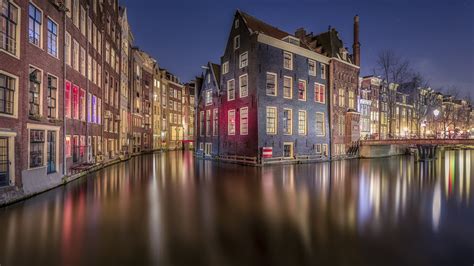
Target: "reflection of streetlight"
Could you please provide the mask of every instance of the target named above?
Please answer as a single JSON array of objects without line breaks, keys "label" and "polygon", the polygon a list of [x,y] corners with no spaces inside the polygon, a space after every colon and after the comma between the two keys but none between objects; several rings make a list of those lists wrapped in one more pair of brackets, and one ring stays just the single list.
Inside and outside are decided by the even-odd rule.
[{"label": "reflection of streetlight", "polygon": [[408,138],[408,132],[409,130],[406,126],[404,129],[405,134],[405,138]]}]

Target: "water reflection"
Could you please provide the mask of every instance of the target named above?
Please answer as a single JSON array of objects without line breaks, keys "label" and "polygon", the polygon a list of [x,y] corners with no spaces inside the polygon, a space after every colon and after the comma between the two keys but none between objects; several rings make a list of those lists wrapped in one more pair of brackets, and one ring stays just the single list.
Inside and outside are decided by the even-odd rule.
[{"label": "water reflection", "polygon": [[0,210],[0,265],[82,265],[86,264],[149,265],[299,265],[329,264],[358,265],[376,264],[455,265],[474,261],[472,250],[474,239],[471,176],[473,161],[473,151],[448,151],[439,154],[437,161],[416,163],[409,157],[374,160],[357,160],[305,165],[286,165],[258,168],[195,160],[191,153],[180,152],[145,156],[104,170],[86,178],[19,204]]}]

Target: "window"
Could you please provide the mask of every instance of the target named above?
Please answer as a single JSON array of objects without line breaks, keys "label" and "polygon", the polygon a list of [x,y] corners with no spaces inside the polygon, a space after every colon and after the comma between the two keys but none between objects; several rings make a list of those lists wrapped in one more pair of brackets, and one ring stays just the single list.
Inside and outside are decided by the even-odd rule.
[{"label": "window", "polygon": [[292,135],[292,110],[290,109],[284,109],[283,112],[283,133],[286,135]]},{"label": "window", "polygon": [[85,10],[81,5],[80,14],[80,30],[82,35],[85,36],[86,34],[86,15]]},{"label": "window", "polygon": [[79,27],[79,0],[73,0],[73,23],[78,29]]},{"label": "window", "polygon": [[283,66],[284,68],[289,70],[293,70],[293,54],[288,52],[284,52],[284,54],[283,58],[284,58],[283,62]]},{"label": "window", "polygon": [[326,79],[326,66],[325,64],[321,64],[321,79]]},{"label": "window", "polygon": [[239,28],[239,21],[237,18],[234,23],[234,28],[237,29]]},{"label": "window", "polygon": [[240,135],[248,135],[248,107],[245,107],[240,109]]},{"label": "window", "polygon": [[325,102],[325,85],[317,83],[315,83],[314,86],[314,96],[315,102],[322,103],[324,104]]},{"label": "window", "polygon": [[354,109],[355,109],[355,94],[353,90],[350,90],[349,93],[349,108]]},{"label": "window", "polygon": [[4,50],[14,55],[18,54],[17,53],[17,34],[18,24],[17,26],[18,20],[18,8],[14,5],[8,1],[4,0],[0,2],[0,49]]},{"label": "window", "polygon": [[277,76],[276,74],[267,72],[266,79],[266,94],[269,96],[277,96]]},{"label": "window", "polygon": [[73,85],[72,97],[73,111],[73,119],[79,119],[79,87],[75,85]]},{"label": "window", "polygon": [[71,49],[72,51],[71,35],[67,32],[66,31],[65,48],[65,52],[66,64],[70,66],[72,66]]},{"label": "window", "polygon": [[223,63],[222,68],[222,74],[227,74],[229,71],[229,62],[227,61]]},{"label": "window", "polygon": [[234,37],[234,49],[236,49],[240,48],[240,36],[238,35]]},{"label": "window", "polygon": [[212,104],[212,90],[209,89],[205,91],[205,105],[207,106]]},{"label": "window", "polygon": [[67,158],[71,157],[72,153],[71,155],[71,136],[66,136],[65,139],[65,155]]},{"label": "window", "polygon": [[339,91],[339,105],[340,107],[344,107],[345,105],[345,90],[342,88],[340,88]]},{"label": "window", "polygon": [[87,100],[87,120],[90,124],[92,121],[92,97],[91,93],[88,93]]},{"label": "window", "polygon": [[245,74],[239,77],[239,94],[240,98],[247,97],[248,95],[248,76],[249,75]]},{"label": "window", "polygon": [[79,51],[80,49],[79,44],[75,39],[73,42],[73,66],[74,70],[78,71],[80,70],[79,65],[80,65],[79,58]]},{"label": "window", "polygon": [[206,136],[211,136],[211,110],[206,110]]},{"label": "window", "polygon": [[45,135],[44,137],[45,132],[42,130],[30,130],[30,168],[34,168],[43,166],[44,164],[44,153]]},{"label": "window", "polygon": [[[201,111],[200,114],[200,136],[203,137],[204,135],[204,111]],[[170,119],[170,123],[172,120],[173,119]]]},{"label": "window", "polygon": [[80,92],[79,98],[80,106],[80,120],[82,121],[86,121],[86,101],[85,97],[86,93],[85,90],[81,89]]},{"label": "window", "polygon": [[305,101],[306,101],[307,93],[307,85],[305,80],[299,80],[298,83],[298,100]]},{"label": "window", "polygon": [[316,76],[316,62],[313,60],[309,59],[308,62],[308,74],[311,76]]},{"label": "window", "polygon": [[14,106],[16,86],[16,81],[14,78],[7,76],[3,74],[0,74],[0,114],[14,115]]},{"label": "window", "polygon": [[35,68],[31,67],[29,69],[29,115],[32,116],[38,116],[41,114],[40,110],[40,95],[41,91],[42,76],[41,71]]},{"label": "window", "polygon": [[316,135],[319,136],[325,136],[325,120],[324,113],[317,112],[316,115]]},{"label": "window", "polygon": [[58,83],[57,78],[48,75],[48,93],[47,97],[48,109],[48,118],[57,118],[57,87]]},{"label": "window", "polygon": [[229,110],[228,113],[228,135],[235,135],[235,110]]},{"label": "window", "polygon": [[84,76],[86,76],[86,53],[84,48],[82,46],[80,49],[80,73]]},{"label": "window", "polygon": [[218,110],[217,108],[213,110],[213,136],[217,136],[218,134]]},{"label": "window", "polygon": [[266,130],[267,134],[271,134],[272,135],[277,134],[277,108],[275,107],[267,107],[266,110]]},{"label": "window", "polygon": [[298,113],[298,134],[301,135],[306,135],[307,133],[307,124],[306,111],[303,110],[299,110]]},{"label": "window", "polygon": [[92,121],[93,123],[97,123],[98,119],[97,121],[97,97],[94,95],[92,95]]},{"label": "window", "polygon": [[51,55],[55,57],[58,57],[58,47],[57,43],[58,37],[58,33],[57,24],[49,18],[48,17],[47,26],[47,31],[48,29],[47,37],[47,52]]},{"label": "window", "polygon": [[56,171],[56,141],[57,135],[55,131],[48,131],[47,134],[47,174],[55,173]]},{"label": "window", "polygon": [[240,59],[239,62],[239,67],[242,68],[247,67],[248,65],[248,52],[245,52],[241,54],[239,58]]},{"label": "window", "polygon": [[66,116],[67,118],[71,118],[71,113],[72,115],[71,108],[71,98],[72,84],[68,81],[66,81],[65,88],[65,108]]},{"label": "window", "polygon": [[227,82],[227,100],[230,101],[234,100],[235,98],[235,81],[236,80],[232,79],[228,81]]},{"label": "window", "polygon": [[293,89],[293,82],[292,77],[284,76],[283,79],[283,97],[287,99],[292,99]]},{"label": "window", "polygon": [[29,42],[40,47],[41,47],[41,34],[42,16],[42,12],[35,6],[31,3],[29,5]]}]

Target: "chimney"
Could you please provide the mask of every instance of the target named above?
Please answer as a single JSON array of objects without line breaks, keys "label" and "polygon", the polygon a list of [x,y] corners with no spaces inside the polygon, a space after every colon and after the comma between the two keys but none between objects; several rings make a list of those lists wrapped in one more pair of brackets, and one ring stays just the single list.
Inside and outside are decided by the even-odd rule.
[{"label": "chimney", "polygon": [[298,28],[295,33],[295,36],[301,40],[304,40],[306,36],[306,32],[304,28]]},{"label": "chimney", "polygon": [[357,14],[354,18],[354,35],[353,52],[354,64],[358,66],[360,66],[360,50],[359,31],[359,17]]}]

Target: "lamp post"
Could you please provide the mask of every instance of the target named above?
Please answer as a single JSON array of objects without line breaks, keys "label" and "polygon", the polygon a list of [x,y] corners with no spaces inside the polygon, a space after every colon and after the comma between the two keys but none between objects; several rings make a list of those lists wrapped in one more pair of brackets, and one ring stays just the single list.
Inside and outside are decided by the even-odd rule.
[{"label": "lamp post", "polygon": [[437,119],[440,114],[440,111],[437,109],[436,108],[433,112],[433,113],[435,117],[435,124],[434,122],[435,128],[434,132],[435,134],[435,138],[437,138],[438,134],[437,125],[438,127],[437,123]]},{"label": "lamp post", "polygon": [[426,120],[424,120],[421,125],[421,126],[423,129],[423,138],[426,138],[426,130],[427,124]]}]

